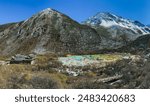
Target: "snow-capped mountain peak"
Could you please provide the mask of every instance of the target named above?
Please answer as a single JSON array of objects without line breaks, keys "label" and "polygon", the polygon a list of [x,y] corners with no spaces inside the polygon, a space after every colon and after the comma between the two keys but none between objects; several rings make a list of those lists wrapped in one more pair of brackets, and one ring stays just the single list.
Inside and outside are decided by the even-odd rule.
[{"label": "snow-capped mountain peak", "polygon": [[84,22],[85,24],[93,26],[100,26],[109,27],[118,26],[124,28],[129,29],[138,34],[146,34],[150,33],[150,28],[143,24],[138,21],[135,21],[123,18],[123,17],[112,14],[108,12],[100,12],[98,13],[94,16],[91,17]]},{"label": "snow-capped mountain peak", "polygon": [[54,12],[56,11],[50,8],[48,8],[46,9],[41,11],[40,13],[43,13],[48,14],[52,12]]},{"label": "snow-capped mountain peak", "polygon": [[61,14],[59,12],[53,9],[49,8],[48,8],[44,10],[43,10],[38,14],[41,15],[51,15],[56,13],[57,15],[58,13]]}]

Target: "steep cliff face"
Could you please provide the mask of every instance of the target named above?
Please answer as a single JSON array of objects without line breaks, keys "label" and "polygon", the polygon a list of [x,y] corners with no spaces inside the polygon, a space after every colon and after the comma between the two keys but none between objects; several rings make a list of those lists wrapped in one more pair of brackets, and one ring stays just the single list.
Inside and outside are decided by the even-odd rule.
[{"label": "steep cliff face", "polygon": [[44,10],[28,19],[22,22],[4,25],[0,26],[0,53],[2,54],[29,53],[33,52],[36,53],[41,54],[39,53],[54,52],[59,54],[72,53],[82,53],[86,52],[86,53],[90,52],[94,52],[100,48],[101,38],[94,29],[91,28],[87,26],[81,25],[73,20],[67,16],[52,9],[48,8],[49,9]]}]

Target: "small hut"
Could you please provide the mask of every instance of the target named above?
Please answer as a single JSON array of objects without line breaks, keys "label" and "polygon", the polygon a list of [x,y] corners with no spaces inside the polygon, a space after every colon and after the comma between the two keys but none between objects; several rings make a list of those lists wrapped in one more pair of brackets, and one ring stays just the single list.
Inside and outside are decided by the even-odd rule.
[{"label": "small hut", "polygon": [[10,64],[31,64],[31,63],[33,59],[33,57],[29,55],[30,56],[26,55],[16,54],[18,55],[12,56],[12,57],[10,61]]}]

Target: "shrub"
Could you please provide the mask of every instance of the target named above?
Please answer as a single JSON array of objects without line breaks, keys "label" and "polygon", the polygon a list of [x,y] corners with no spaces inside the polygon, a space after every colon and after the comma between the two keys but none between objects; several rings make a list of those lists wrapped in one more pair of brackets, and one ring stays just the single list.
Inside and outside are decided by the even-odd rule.
[{"label": "shrub", "polygon": [[0,66],[0,88],[15,89],[33,89],[31,88],[38,89],[49,89],[62,88],[66,87],[66,84],[67,76],[63,75],[65,74],[56,73],[58,72],[52,73],[47,72],[49,71],[35,71],[37,72],[32,71],[32,66],[30,65],[22,65],[16,64],[18,65],[8,65]]},{"label": "shrub", "polygon": [[26,78],[26,74],[22,73],[22,75],[17,73],[14,73],[14,74],[9,77],[11,78],[8,78],[8,80],[6,84],[6,88],[9,89],[28,89],[33,87],[29,84],[27,79]]},{"label": "shrub", "polygon": [[86,77],[93,78],[91,77],[96,77],[98,75],[96,73],[92,72],[86,72],[84,76]]},{"label": "shrub", "polygon": [[55,54],[51,53],[46,53],[48,54],[42,54],[37,56],[35,60],[35,64],[47,64],[51,61],[53,60],[57,60],[57,56]]},{"label": "shrub", "polygon": [[84,79],[86,80],[78,81],[74,84],[72,84],[72,88],[77,89],[109,89],[112,87],[110,85],[103,83],[99,83],[91,81],[88,79]]},{"label": "shrub", "polygon": [[59,81],[57,81],[59,80],[52,77],[44,76],[39,75],[41,76],[33,76],[30,81],[29,81],[34,89],[57,89],[61,88],[61,85]]}]

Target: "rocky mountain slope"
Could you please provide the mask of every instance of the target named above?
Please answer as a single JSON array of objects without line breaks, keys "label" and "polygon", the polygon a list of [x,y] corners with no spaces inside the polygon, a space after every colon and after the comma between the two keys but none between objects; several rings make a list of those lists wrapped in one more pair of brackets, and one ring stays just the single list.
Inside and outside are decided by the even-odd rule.
[{"label": "rocky mountain slope", "polygon": [[141,36],[137,38],[137,39],[130,43],[125,46],[121,47],[120,50],[120,51],[129,52],[138,53],[143,52],[149,49],[150,47],[150,34],[146,34],[146,35]]},{"label": "rocky mountain slope", "polygon": [[22,54],[29,53],[36,53],[40,54],[41,53],[52,52],[60,54],[71,53],[93,52],[99,49],[101,41],[101,37],[97,33],[95,30],[87,26],[81,25],[73,20],[67,16],[55,10],[49,8],[45,10],[44,10],[28,19],[24,21],[16,23],[3,25],[0,26],[0,54],[10,55],[18,53],[24,53]]},{"label": "rocky mountain slope", "polygon": [[67,16],[55,10],[49,8],[49,9],[44,10],[28,19],[22,22],[0,25],[0,88],[5,89],[58,89],[62,88],[77,89],[106,89],[110,88],[121,89],[119,88],[126,89],[150,88],[150,39],[149,28],[139,22],[135,21],[128,20],[118,16],[108,13],[98,13],[95,17],[91,18],[82,25],[76,22]]},{"label": "rocky mountain slope", "polygon": [[98,53],[104,49],[115,49],[123,47],[129,44],[137,38],[143,35],[143,34],[147,34],[150,33],[150,28],[144,25],[137,21],[129,20],[113,14],[109,13],[99,13],[89,19],[82,24],[86,25],[82,25],[73,20],[69,17],[55,10],[49,8],[47,9],[42,11],[36,14],[30,18],[24,21],[16,23],[12,23],[3,25],[0,25],[0,54],[5,55],[11,55],[20,53],[21,54],[37,53],[38,54],[44,53],[51,52],[59,54],[81,54]]},{"label": "rocky mountain slope", "polygon": [[150,28],[143,24],[137,21],[130,20],[110,13],[97,13],[96,15],[91,17],[82,23],[88,25],[96,29],[99,34],[103,35],[102,45],[106,48],[107,47],[113,48],[125,45],[129,42],[134,40],[138,37],[145,34],[149,34],[150,32]]}]

